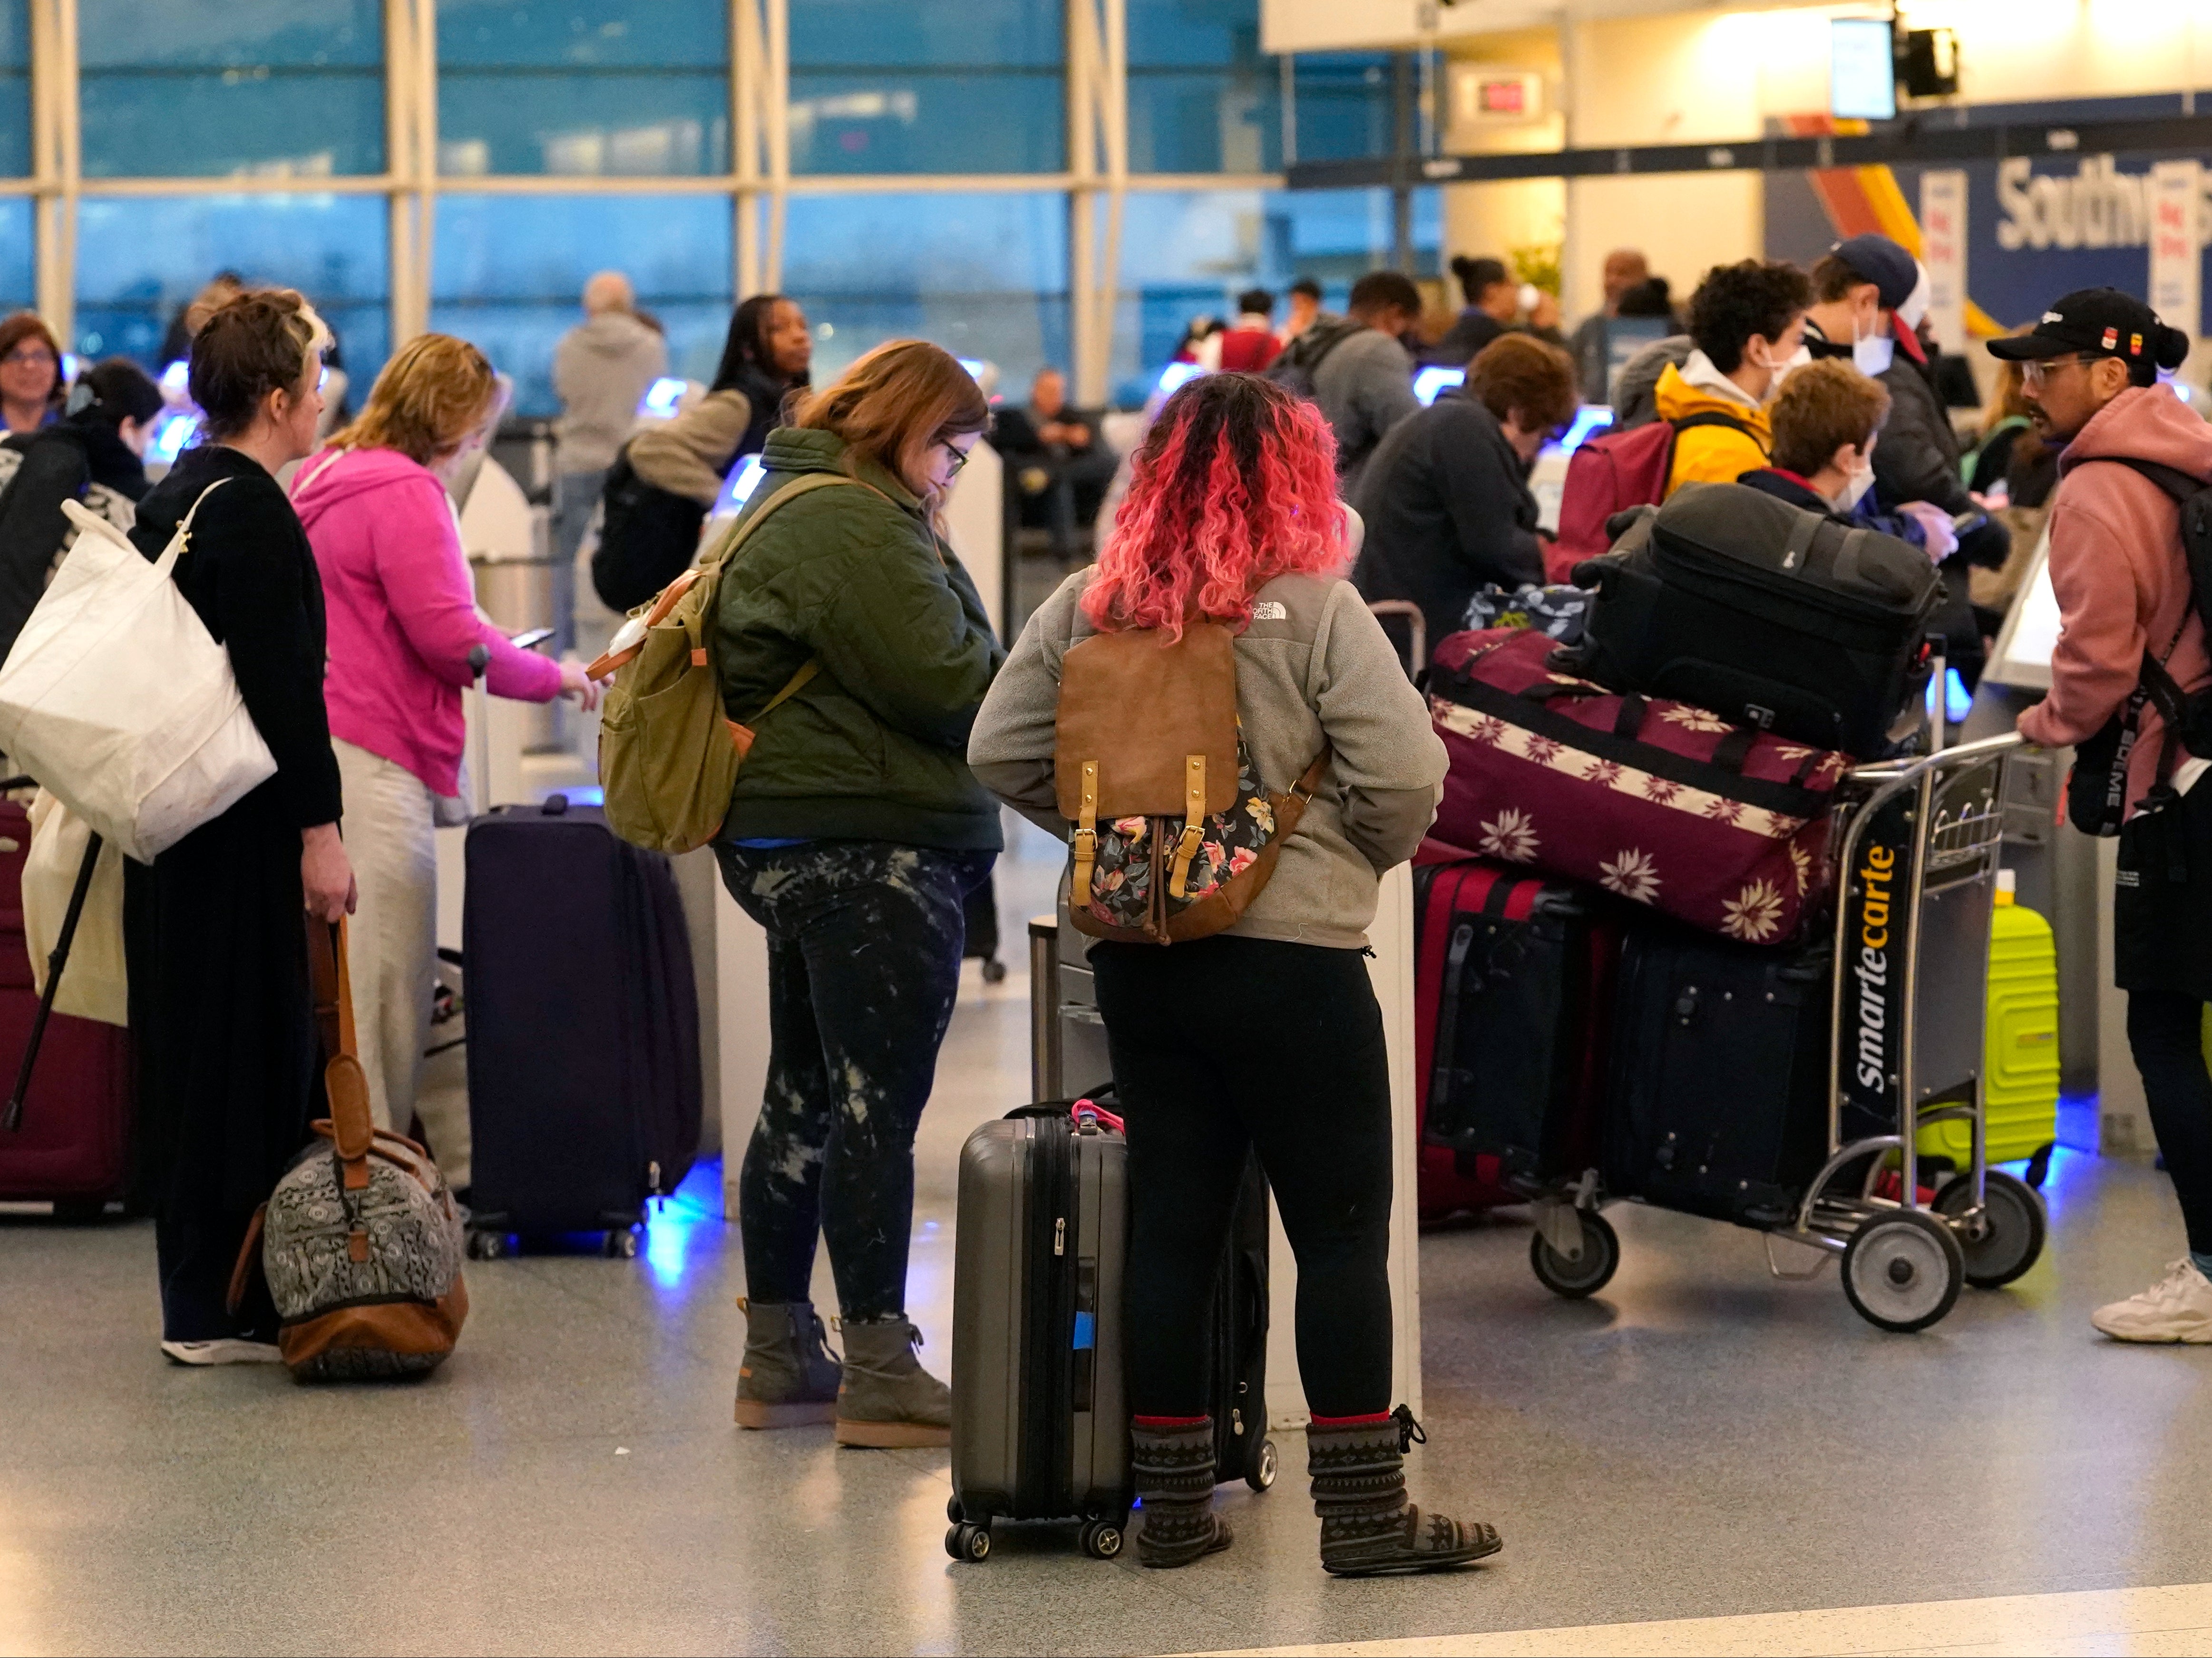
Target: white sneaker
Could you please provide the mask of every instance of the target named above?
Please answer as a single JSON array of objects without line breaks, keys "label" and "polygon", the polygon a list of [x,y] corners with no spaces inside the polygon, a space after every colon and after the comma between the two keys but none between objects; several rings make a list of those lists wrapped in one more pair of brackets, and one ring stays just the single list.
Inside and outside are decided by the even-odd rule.
[{"label": "white sneaker", "polygon": [[2144,1293],[2096,1309],[2090,1320],[2096,1329],[2117,1340],[2145,1343],[2212,1344],[2212,1284],[2186,1254],[2170,1265],[2164,1278]]},{"label": "white sneaker", "polygon": [[271,1363],[283,1362],[281,1350],[273,1344],[237,1339],[220,1339],[198,1341],[161,1341],[160,1349],[171,1361],[183,1365],[206,1366],[245,1363]]}]

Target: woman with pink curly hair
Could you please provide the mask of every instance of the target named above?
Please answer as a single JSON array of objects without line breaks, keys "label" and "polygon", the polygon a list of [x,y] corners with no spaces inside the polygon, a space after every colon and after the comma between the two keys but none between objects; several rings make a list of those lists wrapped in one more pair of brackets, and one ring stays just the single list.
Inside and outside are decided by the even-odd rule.
[{"label": "woman with pink curly hair", "polygon": [[1031,618],[981,708],[969,744],[971,769],[998,796],[1062,839],[1052,762],[1061,666],[1067,650],[1092,634],[1219,623],[1232,629],[1243,743],[1264,784],[1285,788],[1326,750],[1327,768],[1267,884],[1226,931],[1170,947],[1101,941],[1089,954],[1127,1135],[1132,1208],[1125,1320],[1140,1558],[1147,1566],[1181,1566],[1228,1545],[1229,1531],[1212,1511],[1215,1438],[1207,1377],[1213,1285],[1249,1156],[1257,1151],[1297,1259],[1298,1368],[1314,1416],[1308,1439],[1324,1569],[1343,1575],[1426,1570],[1474,1560],[1499,1546],[1494,1530],[1424,1513],[1406,1502],[1401,1460],[1412,1418],[1391,1410],[1391,1311],[1387,1271],[1392,1138],[1383,1025],[1362,958],[1381,872],[1409,858],[1431,820],[1446,761],[1423,703],[1376,619],[1341,574],[1351,561],[1329,428],[1312,406],[1255,376],[1223,373],[1193,380],[1167,402],[1133,460],[1132,485],[1096,567],[1073,574]]}]

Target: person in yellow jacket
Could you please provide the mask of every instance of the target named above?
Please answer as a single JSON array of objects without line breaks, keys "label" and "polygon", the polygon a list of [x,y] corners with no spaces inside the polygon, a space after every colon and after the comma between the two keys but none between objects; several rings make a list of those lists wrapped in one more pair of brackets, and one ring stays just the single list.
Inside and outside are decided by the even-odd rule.
[{"label": "person in yellow jacket", "polygon": [[1711,269],[1690,301],[1689,331],[1695,348],[1680,367],[1667,367],[1655,391],[1657,413],[1678,428],[1666,493],[1690,482],[1735,482],[1742,474],[1768,465],[1772,436],[1765,407],[1785,372],[1803,358],[1802,331],[1813,293],[1807,276],[1786,263],[1748,260]]}]

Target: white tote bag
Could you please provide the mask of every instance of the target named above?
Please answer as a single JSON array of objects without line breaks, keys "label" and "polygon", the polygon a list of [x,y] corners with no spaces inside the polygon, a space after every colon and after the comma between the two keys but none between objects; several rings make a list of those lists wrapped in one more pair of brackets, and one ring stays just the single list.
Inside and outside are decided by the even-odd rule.
[{"label": "white tote bag", "polygon": [[[128,1027],[128,982],[124,931],[124,876],[121,854],[113,843],[104,843],[56,996],[55,1012]],[[23,928],[35,993],[44,993],[48,960],[58,941],[90,837],[90,828],[51,793],[42,790],[29,810],[32,840],[21,881]]]},{"label": "white tote bag", "polygon": [[187,553],[193,518],[220,481],[198,498],[158,561],[149,563],[121,531],[73,501],[63,507],[80,533],[0,669],[0,750],[125,854],[144,863],[229,807],[276,771],[276,762],[246,709],[225,648],[215,641],[172,578],[178,559]]}]

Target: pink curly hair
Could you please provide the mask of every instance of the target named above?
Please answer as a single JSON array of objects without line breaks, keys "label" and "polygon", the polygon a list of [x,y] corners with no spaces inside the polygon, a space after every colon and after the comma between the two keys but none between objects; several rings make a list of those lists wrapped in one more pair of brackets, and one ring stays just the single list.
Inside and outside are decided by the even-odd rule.
[{"label": "pink curly hair", "polygon": [[1249,623],[1254,594],[1276,575],[1330,570],[1342,559],[1344,518],[1336,494],[1334,433],[1313,405],[1255,374],[1207,374],[1188,382],[1167,401],[1133,459],[1132,481],[1082,604],[1093,625],[1109,632],[1160,629],[1178,638],[1186,623],[1200,618],[1241,629]]}]

